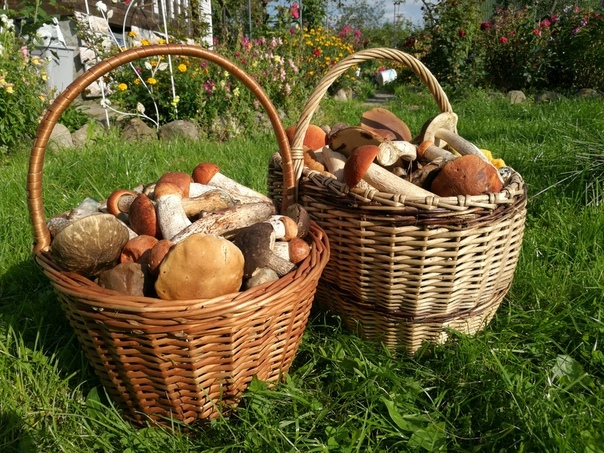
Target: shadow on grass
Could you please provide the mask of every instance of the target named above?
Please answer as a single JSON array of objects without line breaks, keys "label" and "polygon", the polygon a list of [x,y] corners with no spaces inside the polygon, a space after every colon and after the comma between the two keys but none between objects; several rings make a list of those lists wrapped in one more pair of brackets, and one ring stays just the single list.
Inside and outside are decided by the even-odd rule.
[{"label": "shadow on grass", "polygon": [[0,277],[0,316],[7,328],[12,329],[26,347],[53,358],[56,363],[57,370],[62,377],[72,376],[70,384],[72,388],[79,387],[85,394],[100,383],[89,364],[64,313],[49,281],[33,259],[20,261]]}]

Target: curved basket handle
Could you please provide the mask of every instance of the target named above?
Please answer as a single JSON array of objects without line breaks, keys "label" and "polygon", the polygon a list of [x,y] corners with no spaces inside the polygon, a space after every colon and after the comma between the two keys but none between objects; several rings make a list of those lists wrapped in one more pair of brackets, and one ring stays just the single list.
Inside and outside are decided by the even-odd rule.
[{"label": "curved basket handle", "polygon": [[[376,59],[386,59],[404,64],[412,70],[429,89],[441,112],[452,112],[452,108],[445,93],[435,77],[417,58],[398,50],[386,48],[375,48],[362,50],[348,56],[333,66],[323,77],[308,99],[298,121],[291,149],[295,184],[296,189],[302,175],[303,167],[303,140],[312,117],[328,89],[337,78],[353,66],[365,61]],[[297,199],[297,192],[293,196]]]},{"label": "curved basket handle", "polygon": [[42,172],[45,151],[52,131],[59,118],[74,99],[78,96],[92,83],[114,69],[138,59],[162,55],[180,55],[195,57],[213,62],[232,74],[248,88],[260,102],[269,117],[277,138],[279,149],[283,162],[283,182],[284,192],[291,200],[295,184],[289,143],[276,109],[260,85],[248,74],[228,59],[215,52],[193,45],[167,44],[163,45],[152,45],[129,49],[106,59],[95,65],[73,81],[54,101],[41,121],[31,153],[27,181],[27,192],[28,204],[34,232],[34,252],[47,249],[51,241],[50,233],[46,225],[42,195]]}]

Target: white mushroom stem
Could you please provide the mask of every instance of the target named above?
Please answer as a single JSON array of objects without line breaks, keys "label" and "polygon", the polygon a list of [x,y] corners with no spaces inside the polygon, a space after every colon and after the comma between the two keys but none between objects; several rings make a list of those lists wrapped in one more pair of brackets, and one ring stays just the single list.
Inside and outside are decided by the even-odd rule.
[{"label": "white mushroom stem", "polygon": [[241,199],[242,202],[248,202],[244,199],[255,199],[258,201],[273,202],[270,198],[248,187],[238,183],[230,178],[227,177],[220,173],[216,173],[208,183],[208,184],[222,189],[228,192],[235,198]]},{"label": "white mushroom stem", "polygon": [[275,234],[275,239],[280,239],[284,241],[288,241],[297,236],[298,232],[298,228],[297,224],[294,220],[289,217],[282,215],[273,215],[268,218],[265,222],[269,223],[273,227]]},{"label": "white mushroom stem", "polygon": [[434,197],[436,195],[419,187],[412,183],[395,175],[386,169],[376,164],[372,163],[365,173],[362,179],[366,181],[378,190],[386,193],[403,194],[412,197]]},{"label": "white mushroom stem", "polygon": [[275,205],[271,202],[261,202],[241,204],[230,207],[220,211],[208,212],[202,213],[201,217],[176,235],[171,238],[172,242],[177,243],[194,233],[201,233],[219,235],[224,235],[246,227],[258,222],[261,222],[276,214]]},{"label": "white mushroom stem", "polygon": [[191,224],[184,209],[182,202],[182,195],[180,191],[175,185],[168,183],[158,184],[155,190],[156,202],[156,209],[159,226],[164,239],[171,239]]},{"label": "white mushroom stem", "polygon": [[379,145],[380,151],[376,157],[376,161],[383,166],[392,166],[400,159],[408,161],[412,161],[416,159],[417,155],[416,146],[409,142],[402,140],[398,140],[394,141],[384,141]]},{"label": "white mushroom stem", "polygon": [[[440,158],[446,161],[454,160],[457,156],[449,151],[439,147],[433,144],[432,144],[425,147],[425,148],[421,154],[421,158],[427,161],[432,161],[436,159]],[[424,145],[423,143],[420,147]]]}]

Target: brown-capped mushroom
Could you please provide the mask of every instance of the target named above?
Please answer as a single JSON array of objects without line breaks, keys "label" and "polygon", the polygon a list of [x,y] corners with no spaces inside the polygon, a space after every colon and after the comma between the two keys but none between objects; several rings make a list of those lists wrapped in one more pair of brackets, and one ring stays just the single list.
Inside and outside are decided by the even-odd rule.
[{"label": "brown-capped mushroom", "polygon": [[158,238],[161,237],[161,231],[158,223],[154,204],[150,198],[146,195],[141,193],[134,199],[130,206],[128,219],[130,226],[137,234],[153,236]]},{"label": "brown-capped mushroom", "polygon": [[244,276],[249,279],[255,271],[260,268],[268,267],[274,270],[279,276],[283,276],[295,268],[295,265],[289,261],[280,257],[273,252],[273,247],[275,243],[275,234],[272,226],[264,222],[260,222],[243,229],[235,236],[233,242],[242,252],[245,260],[244,271]]},{"label": "brown-capped mushroom", "polygon": [[366,181],[378,190],[388,193],[397,193],[406,195],[410,197],[425,197],[434,196],[434,194],[419,187],[393,174],[389,171],[373,162],[379,151],[379,147],[374,145],[366,145],[355,149],[351,156],[347,159],[344,170],[344,177],[346,184],[353,189],[362,179]]},{"label": "brown-capped mushroom", "polygon": [[[325,131],[320,127],[313,124],[309,124],[305,133],[303,141],[303,145],[307,147],[311,150],[321,149],[322,147],[326,145],[327,135]],[[295,135],[296,125],[288,127],[285,131],[286,135],[288,139],[290,146],[293,144],[293,140]]]},{"label": "brown-capped mushroom", "polygon": [[298,228],[298,232],[297,236],[303,238],[308,234],[310,227],[311,221],[310,216],[308,212],[304,206],[299,203],[293,203],[287,207],[283,213],[285,215],[293,219],[296,223]]},{"label": "brown-capped mushroom", "polygon": [[289,241],[294,238],[298,236],[298,226],[296,222],[291,218],[287,216],[283,215],[273,215],[268,218],[265,222],[270,224],[273,228],[275,233],[275,238],[284,241]]},{"label": "brown-capped mushroom", "polygon": [[98,281],[99,286],[131,296],[141,296],[150,295],[152,288],[151,279],[146,278],[144,268],[140,263],[130,262],[125,262],[119,264],[112,268],[104,271],[100,273]]},{"label": "brown-capped mushroom", "polygon": [[248,187],[243,185],[220,173],[220,169],[216,164],[208,162],[202,162],[195,167],[192,174],[193,180],[198,183],[209,185],[223,189],[233,197],[242,202],[269,201],[273,202],[270,198]]},{"label": "brown-capped mushroom", "polygon": [[477,195],[500,192],[503,187],[497,169],[489,163],[485,162],[476,155],[465,155],[447,163],[440,172],[434,179],[431,186],[431,191],[441,196],[472,195]]},{"label": "brown-capped mushroom", "polygon": [[362,114],[360,122],[362,127],[371,130],[388,130],[392,132],[395,137],[393,140],[412,141],[412,136],[411,131],[404,121],[388,110],[383,108],[373,108],[366,111]]},{"label": "brown-capped mushroom", "polygon": [[85,276],[95,276],[103,270],[109,269],[118,263],[120,254],[122,249],[129,239],[128,229],[113,215],[101,213],[97,215],[89,215],[73,222],[58,233],[51,243],[52,254],[61,268],[67,271],[72,271]]},{"label": "brown-capped mushroom", "polygon": [[152,236],[144,235],[139,235],[129,240],[124,246],[120,254],[120,263],[131,262],[140,262],[144,263],[148,262],[150,250],[158,243],[158,239]]},{"label": "brown-capped mushroom", "polygon": [[239,291],[243,280],[244,257],[240,249],[227,239],[215,235],[203,234],[193,234],[171,248],[159,267],[159,272],[155,286],[158,297],[169,300],[209,299]]},{"label": "brown-capped mushroom", "polygon": [[309,244],[304,239],[295,237],[291,240],[286,242],[282,241],[276,241],[273,247],[273,252],[277,255],[295,264],[299,263],[309,256],[311,250]]},{"label": "brown-capped mushroom", "polygon": [[170,250],[174,244],[173,242],[167,239],[162,239],[157,242],[150,251],[148,259],[148,267],[150,274],[156,276],[159,272],[159,267],[163,260]]}]

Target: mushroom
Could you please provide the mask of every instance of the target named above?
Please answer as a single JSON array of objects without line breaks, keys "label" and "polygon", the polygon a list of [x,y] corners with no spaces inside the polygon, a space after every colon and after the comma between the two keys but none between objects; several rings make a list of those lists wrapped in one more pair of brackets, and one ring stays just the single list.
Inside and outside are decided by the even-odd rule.
[{"label": "mushroom", "polygon": [[253,287],[272,282],[278,280],[279,278],[278,274],[273,270],[269,268],[260,268],[253,272],[251,277],[245,280],[243,285],[243,289],[249,289]]},{"label": "mushroom", "polygon": [[442,148],[436,146],[433,141],[425,140],[417,147],[417,154],[418,158],[429,161],[432,161],[436,159],[441,159],[447,161],[454,160],[457,156],[449,151]]},{"label": "mushroom", "polygon": [[163,238],[171,239],[191,224],[191,222],[187,216],[182,204],[183,193],[181,188],[169,182],[158,182],[155,190],[155,194],[157,217],[158,224]]},{"label": "mushroom", "polygon": [[394,140],[397,140],[410,142],[412,139],[412,135],[408,126],[399,118],[387,109],[381,108],[372,108],[362,114],[360,122],[361,126],[369,130],[387,130],[392,132],[395,136]]},{"label": "mushroom", "polygon": [[425,122],[419,134],[412,142],[421,143],[427,141],[433,142],[437,146],[443,148],[447,144],[442,142],[440,138],[436,137],[436,132],[440,130],[447,130],[453,132],[457,131],[458,116],[452,112],[443,112],[431,118]]},{"label": "mushroom", "polygon": [[365,145],[374,145],[379,146],[384,139],[373,131],[369,130],[359,126],[351,126],[339,130],[329,136],[329,141],[327,144],[332,150],[340,153],[347,157],[351,155],[355,148]]},{"label": "mushroom", "polygon": [[293,203],[287,207],[283,213],[285,215],[293,219],[297,223],[298,231],[297,236],[302,238],[306,236],[309,231],[311,221],[310,216],[308,212],[304,206],[299,203]]},{"label": "mushroom", "polygon": [[52,255],[62,269],[79,273],[85,276],[95,276],[103,270],[108,269],[117,264],[122,249],[129,239],[128,229],[113,215],[101,213],[97,215],[90,215],[74,221],[57,234],[51,244]]},{"label": "mushroom", "polygon": [[434,196],[434,194],[419,187],[393,174],[389,171],[373,162],[379,151],[379,147],[374,145],[366,145],[357,148],[347,160],[344,169],[344,178],[346,183],[350,188],[354,188],[362,179],[366,181],[378,190],[388,193],[398,193],[413,197],[425,197]]},{"label": "mushroom", "polygon": [[186,198],[189,197],[190,185],[194,182],[192,177],[188,174],[183,172],[167,172],[160,177],[156,183],[155,190],[154,199],[157,199],[157,186],[163,183],[169,183],[174,185],[178,187],[182,194],[182,198]]},{"label": "mushroom", "polygon": [[285,241],[289,241],[297,236],[298,232],[298,226],[296,222],[291,218],[287,216],[283,215],[273,215],[268,218],[265,222],[270,224],[274,228],[276,238]]},{"label": "mushroom", "polygon": [[159,267],[163,260],[170,250],[174,244],[173,242],[167,239],[162,239],[157,242],[149,252],[148,261],[148,267],[150,274],[156,276],[159,272]]},{"label": "mushroom", "polygon": [[205,162],[197,165],[193,171],[193,180],[198,183],[206,184],[226,190],[232,197],[240,199],[241,202],[246,202],[246,199],[250,199],[273,202],[270,198],[248,187],[238,183],[230,178],[220,173],[220,169],[216,164]]},{"label": "mushroom", "polygon": [[477,195],[500,192],[503,187],[499,173],[493,165],[484,161],[475,155],[465,155],[447,163],[440,172],[434,179],[431,186],[432,191],[440,196]]},{"label": "mushroom", "polygon": [[309,244],[304,239],[295,237],[291,240],[286,242],[282,241],[276,241],[273,247],[273,252],[277,255],[295,264],[299,263],[309,256],[311,250]]},{"label": "mushroom", "polygon": [[143,267],[140,263],[130,262],[125,262],[119,264],[112,268],[104,271],[100,273],[98,281],[99,286],[131,296],[144,296],[153,293],[152,279],[146,277]]},{"label": "mushroom", "polygon": [[129,240],[124,246],[120,254],[120,263],[131,262],[141,262],[145,263],[148,262],[150,252],[153,247],[158,243],[158,239],[152,236],[144,235],[139,235]]},{"label": "mushroom", "polygon": [[205,234],[193,234],[171,248],[159,267],[159,272],[155,286],[158,297],[162,299],[173,300],[208,299],[239,291],[243,280],[244,258],[240,249],[227,239],[215,235]]},{"label": "mushroom", "polygon": [[170,239],[176,244],[192,234],[199,233],[221,235],[226,235],[255,223],[264,221],[272,215],[276,214],[276,210],[273,202],[263,202],[239,204],[220,211],[208,212],[203,213],[198,219]]},{"label": "mushroom", "polygon": [[273,252],[273,247],[275,243],[275,234],[272,226],[264,222],[260,222],[241,230],[235,237],[233,242],[242,252],[245,260],[244,271],[244,277],[250,278],[257,269],[267,267],[275,271],[279,276],[283,276],[295,268],[295,265],[289,261],[280,257]]},{"label": "mushroom", "polygon": [[128,219],[130,226],[137,234],[153,236],[159,238],[161,235],[161,231],[158,224],[156,212],[154,204],[150,198],[146,194],[141,193],[133,200],[130,206]]},{"label": "mushroom", "polygon": [[[327,141],[327,135],[325,131],[320,127],[312,124],[309,124],[306,130],[305,135],[303,141],[303,145],[314,151],[321,148],[326,145]],[[295,134],[296,130],[296,126],[289,126],[285,131],[287,137],[289,142],[290,146],[293,145],[293,141]]]}]

